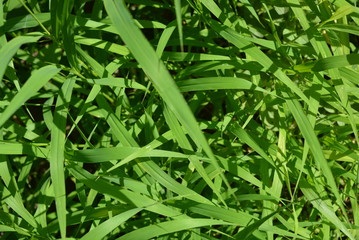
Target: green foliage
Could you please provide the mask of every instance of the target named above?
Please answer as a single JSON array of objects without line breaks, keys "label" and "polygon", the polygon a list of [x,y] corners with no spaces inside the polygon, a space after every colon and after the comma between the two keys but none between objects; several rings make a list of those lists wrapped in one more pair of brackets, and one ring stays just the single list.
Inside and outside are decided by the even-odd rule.
[{"label": "green foliage", "polygon": [[352,1],[339,0],[333,1],[282,0],[278,1],[218,0],[107,0],[65,1],[0,0],[0,191],[1,197],[0,220],[0,239],[255,239],[359,239],[358,174],[359,74],[359,54],[357,48],[359,41],[359,10]]}]

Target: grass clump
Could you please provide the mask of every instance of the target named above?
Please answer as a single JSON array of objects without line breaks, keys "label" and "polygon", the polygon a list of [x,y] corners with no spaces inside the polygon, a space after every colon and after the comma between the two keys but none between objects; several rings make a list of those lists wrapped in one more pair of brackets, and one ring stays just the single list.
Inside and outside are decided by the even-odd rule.
[{"label": "grass clump", "polygon": [[354,239],[359,239],[358,180],[358,93],[358,9],[353,1],[271,1],[157,0],[25,1],[0,1],[0,170],[1,182],[0,239]]}]

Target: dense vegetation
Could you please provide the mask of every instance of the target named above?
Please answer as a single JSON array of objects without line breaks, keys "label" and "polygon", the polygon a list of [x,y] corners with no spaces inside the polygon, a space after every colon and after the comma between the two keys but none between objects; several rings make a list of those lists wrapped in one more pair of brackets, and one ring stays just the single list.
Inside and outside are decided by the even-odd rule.
[{"label": "dense vegetation", "polygon": [[62,0],[0,0],[0,189],[1,197],[0,220],[0,239],[11,239],[168,239],[359,239],[358,174],[359,72],[358,68],[359,12],[355,0],[273,0],[267,1],[231,0]]}]

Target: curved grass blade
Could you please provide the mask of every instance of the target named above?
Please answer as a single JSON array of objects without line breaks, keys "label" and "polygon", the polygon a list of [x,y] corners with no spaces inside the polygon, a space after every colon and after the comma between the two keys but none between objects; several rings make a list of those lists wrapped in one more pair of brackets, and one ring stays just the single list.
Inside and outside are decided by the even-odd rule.
[{"label": "curved grass blade", "polygon": [[121,224],[142,210],[142,208],[135,208],[119,214],[109,219],[102,223],[98,226],[94,228],[80,239],[81,240],[85,240],[102,239]]},{"label": "curved grass blade", "polygon": [[176,27],[175,24],[175,22],[171,22],[171,23],[167,25],[167,26],[164,30],[159,40],[157,45],[156,52],[160,59],[166,46],[168,42]]},{"label": "curved grass blade", "polygon": [[149,77],[165,102],[188,131],[192,138],[198,146],[203,148],[206,153],[213,158],[213,154],[203,134],[199,128],[197,122],[175,83],[168,71],[157,55],[152,47],[134,23],[131,16],[122,1],[104,0],[105,7],[111,19],[119,34],[136,59],[140,64],[144,71]]},{"label": "curved grass blade", "polygon": [[0,189],[2,193],[2,200],[15,212],[23,219],[34,228],[37,228],[38,224],[35,219],[32,215],[25,207],[19,194],[15,194],[15,196],[13,196],[13,194],[9,189],[2,185],[1,184]]},{"label": "curved grass blade", "polygon": [[[119,34],[133,55],[152,82],[164,101],[177,118],[182,124],[197,146],[202,149],[212,160],[213,165],[220,169],[211,149],[205,137],[200,129],[194,116],[171,76],[169,72],[152,47],[134,23],[132,18],[126,7],[122,1],[105,0],[105,7],[111,19]],[[216,189],[213,189],[214,191],[220,199],[222,198]]]},{"label": "curved grass blade", "polygon": [[[50,21],[50,13],[38,13],[33,16],[31,14],[23,16],[7,19],[3,26],[0,27],[0,36],[4,34],[4,33],[16,31],[22,29],[35,27],[39,25],[39,22],[43,24],[45,24]],[[37,19],[33,18],[35,16]]]},{"label": "curved grass blade", "polygon": [[334,21],[344,17],[356,11],[358,11],[355,7],[349,4],[344,4],[346,5],[342,5],[336,10],[338,11],[334,12],[332,16],[328,19],[321,24],[326,23],[332,21]]},{"label": "curved grass blade", "polygon": [[338,56],[333,56],[308,63],[294,66],[293,69],[299,72],[319,72],[348,66],[355,65],[359,64],[359,54],[350,54],[346,55]]},{"label": "curved grass blade", "polygon": [[[30,35],[31,34],[24,36],[20,36],[13,39],[4,45],[0,50],[0,60],[1,58],[0,67],[0,82],[1,82],[6,69],[11,59],[15,54],[17,52],[21,45],[29,43],[37,42],[43,34],[39,33],[33,33]],[[0,126],[2,125],[1,123]]]},{"label": "curved grass blade", "polygon": [[[57,67],[49,65],[42,68],[38,70],[35,70],[31,76],[26,82],[20,90],[11,101],[9,105],[1,115],[0,118],[0,129],[4,124],[11,116],[13,114],[31,97],[56,74],[60,71]],[[24,38],[22,42],[26,40],[27,41],[35,41],[40,37],[32,37],[30,38]],[[0,59],[1,57],[1,53],[5,46],[0,51]],[[16,46],[20,48],[20,44]],[[21,42],[21,39],[17,40]],[[0,67],[1,69],[1,64]]]}]

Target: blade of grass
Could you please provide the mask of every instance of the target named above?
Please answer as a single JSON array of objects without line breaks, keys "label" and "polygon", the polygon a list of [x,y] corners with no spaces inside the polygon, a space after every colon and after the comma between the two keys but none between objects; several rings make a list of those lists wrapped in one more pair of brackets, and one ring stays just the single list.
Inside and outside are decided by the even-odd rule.
[{"label": "blade of grass", "polygon": [[[232,208],[225,209],[225,208],[215,206],[206,204],[202,204],[187,200],[182,200],[180,201],[174,201],[173,204],[170,200],[169,204],[173,205],[181,209],[190,211],[197,214],[204,216],[209,217],[216,219],[220,219],[227,222],[239,225],[240,226],[245,226],[249,223],[254,220],[259,220],[254,216],[249,214]],[[256,198],[251,198],[252,201]]]},{"label": "blade of grass", "polygon": [[278,214],[279,210],[276,211],[264,217],[257,221],[256,221],[248,226],[244,227],[240,232],[235,235],[235,238],[238,239],[246,239],[250,237],[255,230],[256,230],[263,224],[268,220],[277,214]]},{"label": "blade of grass", "polygon": [[[9,105],[1,115],[0,118],[0,127],[2,127],[11,116],[31,97],[42,87],[56,74],[59,72],[59,69],[54,66],[49,65],[42,68],[38,70],[35,70],[31,76],[20,90],[11,101]],[[39,37],[33,37],[29,38],[17,39],[23,43],[25,39],[27,41],[31,40],[32,41],[36,41]],[[7,47],[3,47],[0,51],[0,57],[1,55],[1,50]],[[16,46],[20,47],[20,43]],[[10,41],[7,45],[11,43]],[[1,67],[3,65],[0,65],[0,69]],[[0,75],[1,77],[1,72]]]},{"label": "blade of grass", "polygon": [[359,27],[355,25],[351,25],[343,24],[335,23],[337,24],[327,24],[323,25],[320,29],[329,30],[333,30],[338,32],[342,32],[352,34],[358,36],[359,36]]},{"label": "blade of grass", "polygon": [[315,191],[306,181],[302,180],[300,183],[300,188],[303,193],[306,197],[313,205],[317,210],[344,233],[349,239],[354,240],[355,238],[349,231],[345,225],[343,223],[336,215],[334,211],[327,205]]},{"label": "blade of grass", "polygon": [[[100,148],[74,151],[67,154],[68,159],[74,161],[82,162],[95,163],[103,162],[120,159],[125,159],[129,157],[131,161],[135,158],[152,157],[165,157],[186,158],[189,156],[181,153],[162,150],[151,149],[147,147],[142,148],[128,147],[113,147],[111,148]],[[125,162],[120,161],[121,164],[118,167],[129,162],[129,159]],[[133,154],[137,157],[131,157]]]},{"label": "blade of grass", "polygon": [[127,79],[123,78],[116,78],[112,77],[112,78],[91,79],[86,79],[82,80],[90,84],[94,84],[106,86],[110,86],[127,88],[131,88],[143,90],[146,90],[146,87],[132,80]]},{"label": "blade of grass", "polygon": [[71,78],[68,78],[63,85],[60,91],[56,101],[56,105],[54,113],[52,130],[51,131],[50,156],[50,171],[52,183],[54,190],[55,199],[57,216],[58,217],[61,236],[62,238],[66,238],[66,226],[67,228],[66,219],[66,195],[65,172],[64,164],[65,158],[64,154],[65,150],[66,126],[66,122],[68,111],[68,104],[70,103],[73,87],[75,83],[75,80]]},{"label": "blade of grass", "polygon": [[324,24],[328,22],[337,20],[346,16],[356,11],[356,8],[349,4],[345,4],[345,5],[340,6],[333,14],[330,18],[320,24]]},{"label": "blade of grass", "polygon": [[0,189],[2,193],[2,199],[9,207],[13,209],[14,213],[15,212],[23,219],[34,228],[37,228],[37,224],[38,225],[36,221],[30,212],[24,206],[21,198],[12,196],[12,195],[11,191],[6,188],[6,187],[2,185],[0,188]]},{"label": "blade of grass", "polygon": [[20,46],[28,43],[32,43],[37,41],[42,37],[42,33],[33,33],[26,36],[20,36],[13,39],[1,47],[0,52],[0,57],[1,61],[0,66],[0,82],[2,81],[5,71],[12,57],[13,57],[20,47]]},{"label": "blade of grass", "polygon": [[274,162],[272,158],[268,156],[265,152],[249,134],[243,129],[239,126],[236,126],[231,128],[231,132],[237,136],[240,139],[247,144],[261,156],[271,165],[274,167],[276,167]]},{"label": "blade of grass", "polygon": [[[179,145],[184,151],[186,153],[189,151],[193,151],[191,144],[189,142],[178,121],[175,117],[173,113],[165,105],[164,113],[166,120],[166,121],[173,133],[173,135],[178,142]],[[207,172],[200,162],[197,156],[189,156],[190,161],[198,172],[208,185],[209,187],[213,189],[217,196],[221,196],[220,193],[216,187],[213,183]],[[218,176],[221,172],[221,168],[217,167],[215,171],[216,171]],[[221,197],[218,198],[225,204],[224,199]]]},{"label": "blade of grass", "polygon": [[337,56],[333,56],[304,64],[294,66],[293,69],[299,72],[319,72],[348,66],[352,65],[356,65],[359,64],[359,54],[349,54],[347,55]]},{"label": "blade of grass", "polygon": [[175,22],[171,22],[171,23],[167,25],[167,26],[162,33],[157,45],[156,52],[160,59],[166,46],[176,27],[175,24]]},{"label": "blade of grass", "polygon": [[22,29],[35,27],[39,25],[39,22],[43,24],[45,24],[50,21],[50,13],[38,13],[33,15],[37,18],[35,19],[31,14],[7,19],[3,26],[0,27],[0,36],[4,34]]},{"label": "blade of grass", "polygon": [[[145,73],[149,76],[155,87],[163,99],[186,129],[189,134],[198,147],[203,149],[208,156],[213,160],[212,162],[216,167],[218,164],[207,141],[199,128],[197,122],[175,83],[162,61],[160,60],[152,47],[140,31],[135,25],[131,16],[126,7],[122,1],[105,0],[105,7],[111,19],[119,34],[136,59],[140,64]],[[218,198],[222,198],[219,194]]]},{"label": "blade of grass", "polygon": [[91,38],[87,38],[80,36],[75,36],[75,37],[74,41],[77,43],[90,46],[94,46],[94,47],[115,53],[121,55],[126,56],[130,53],[128,49],[124,46],[106,41],[99,39]]},{"label": "blade of grass", "polygon": [[[4,28],[4,15],[3,0],[0,0],[0,29],[2,29]],[[7,42],[7,40],[5,35],[1,33],[1,30],[0,31],[0,50]]]},{"label": "blade of grass", "polygon": [[213,158],[213,154],[205,138],[200,130],[194,117],[175,83],[163,63],[158,57],[152,47],[135,25],[131,16],[122,1],[105,0],[105,7],[111,19],[119,34],[143,69],[153,82],[154,85],[166,103],[175,114],[176,116],[189,132],[191,136],[198,146],[203,148],[206,153]]},{"label": "blade of grass", "polygon": [[181,92],[194,91],[204,91],[208,90],[229,89],[243,89],[247,90],[260,91],[269,94],[274,94],[262,88],[257,86],[249,81],[244,79],[227,77],[214,77],[210,78],[201,78],[178,81],[177,84]]},{"label": "blade of grass", "polygon": [[183,52],[184,51],[183,36],[182,17],[182,11],[181,0],[175,0],[174,2],[175,6],[175,10],[176,16],[177,25],[179,37],[181,52]]},{"label": "blade of grass", "polygon": [[142,210],[141,208],[135,208],[119,214],[107,220],[91,230],[91,231],[85,234],[80,240],[85,240],[102,239],[121,224]]},{"label": "blade of grass", "polygon": [[8,155],[26,155],[33,156],[41,158],[47,158],[49,154],[49,149],[31,144],[25,143],[12,142],[4,141],[0,141],[0,150],[1,154]]},{"label": "blade of grass", "polygon": [[153,225],[148,226],[138,229],[126,234],[118,239],[118,240],[141,239],[145,240],[164,235],[176,232],[205,226],[218,225],[230,225],[232,224],[217,220],[205,219],[196,218],[196,219],[175,220],[171,221],[163,222]]},{"label": "blade of grass", "polygon": [[62,4],[57,7],[62,10],[62,14],[61,12],[60,15],[62,19],[62,24],[61,22],[62,27],[61,31],[63,35],[63,44],[66,54],[68,60],[71,66],[72,67],[77,71],[79,71],[79,61],[77,60],[77,56],[75,40],[74,27],[75,18],[70,15],[73,7],[74,1],[75,0],[64,0],[59,2]]}]

